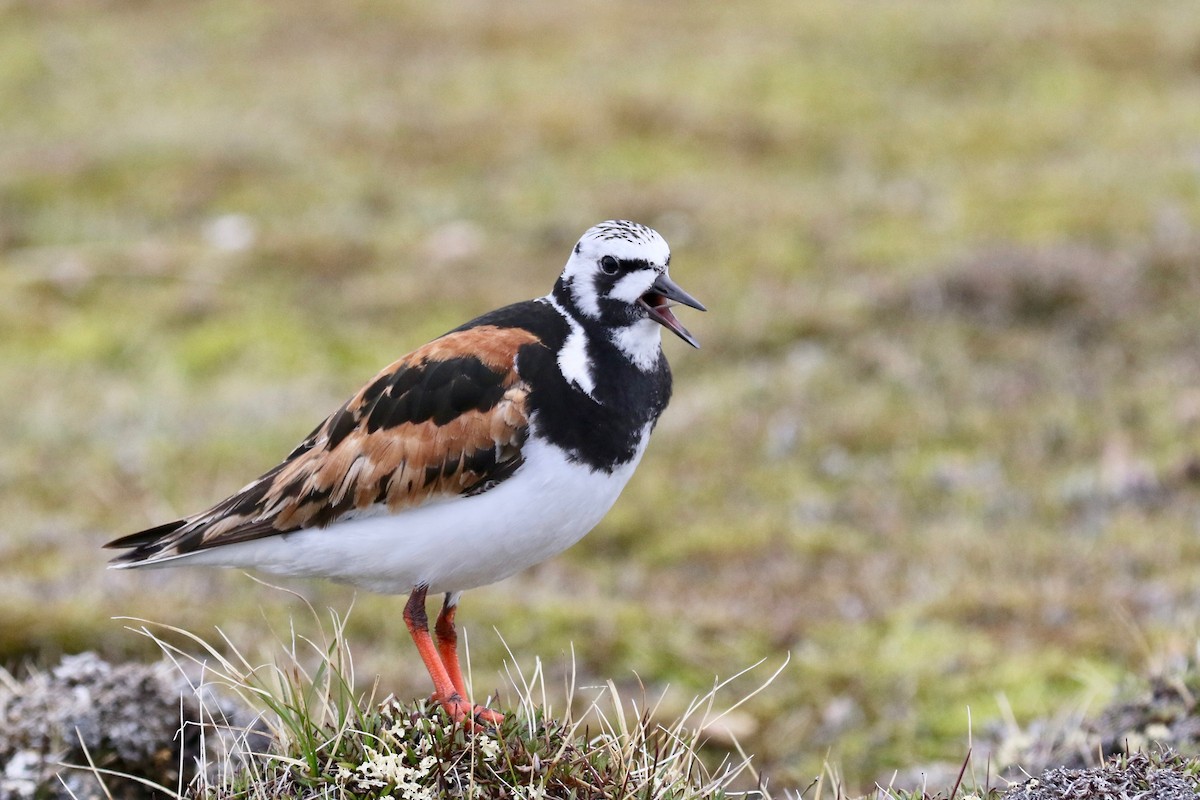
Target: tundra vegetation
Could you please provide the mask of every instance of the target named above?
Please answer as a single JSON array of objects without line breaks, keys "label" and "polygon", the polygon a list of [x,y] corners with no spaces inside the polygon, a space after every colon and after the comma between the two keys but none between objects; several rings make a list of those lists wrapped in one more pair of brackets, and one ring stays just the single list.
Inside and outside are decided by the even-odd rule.
[{"label": "tundra vegetation", "polygon": [[[1200,19],[1190,2],[837,2],[512,4],[141,2],[0,2],[0,519],[0,658],[17,676],[89,649],[112,661],[159,659],[160,647],[113,617],[144,617],[249,651],[308,612],[304,603],[231,572],[105,572],[99,545],[110,538],[208,505],[269,467],[379,367],[478,312],[546,292],[572,242],[588,224],[619,215],[655,225],[674,246],[673,272],[711,311],[687,321],[703,350],[668,341],[677,391],[639,472],[606,522],[563,557],[463,599],[475,684],[485,693],[507,685],[502,665],[538,655],[548,687],[613,685],[621,697],[652,697],[663,720],[675,720],[714,683],[764,659],[787,669],[714,730],[705,758],[716,764],[736,740],[774,787],[805,787],[821,775],[855,793],[918,765],[943,765],[951,784],[969,746],[995,724],[1015,731],[1068,709],[1100,709],[1128,673],[1157,673],[1192,652],[1200,635],[1200,258]],[[314,607],[344,611],[362,688],[414,699],[429,691],[393,599],[299,581],[288,585]]]}]

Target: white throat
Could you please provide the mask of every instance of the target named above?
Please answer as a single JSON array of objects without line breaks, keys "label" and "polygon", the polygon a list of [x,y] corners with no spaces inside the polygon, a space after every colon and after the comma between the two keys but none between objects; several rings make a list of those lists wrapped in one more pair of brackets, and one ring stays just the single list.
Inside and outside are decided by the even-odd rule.
[{"label": "white throat", "polygon": [[613,330],[610,336],[613,342],[640,371],[647,372],[656,366],[661,356],[661,326],[650,319],[643,319],[631,325]]}]

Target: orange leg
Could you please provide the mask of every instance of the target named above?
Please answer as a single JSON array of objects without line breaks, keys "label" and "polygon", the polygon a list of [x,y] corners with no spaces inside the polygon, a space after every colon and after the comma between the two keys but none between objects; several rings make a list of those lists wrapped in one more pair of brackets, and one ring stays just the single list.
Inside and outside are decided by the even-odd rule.
[{"label": "orange leg", "polygon": [[461,696],[466,697],[467,693],[457,653],[457,635],[454,623],[457,606],[450,603],[453,595],[447,593],[441,610],[436,621],[434,630],[436,637],[438,654],[446,670],[453,685]]},{"label": "orange leg", "polygon": [[[430,635],[425,607],[427,587],[419,586],[413,588],[403,614],[407,627],[434,685],[436,698],[454,722],[462,722],[469,728],[478,723],[495,723],[503,718],[486,708],[476,707],[465,700],[452,679]],[[461,682],[461,672],[457,663],[456,651],[452,646],[450,651],[454,656],[454,670]]]},{"label": "orange leg", "polygon": [[[452,683],[460,696],[464,697],[468,695],[462,673],[457,652],[457,635],[454,623],[457,606],[456,598],[453,594],[447,593],[441,610],[435,624],[438,654]],[[475,718],[479,721],[497,726],[503,719],[503,715],[485,707],[476,705],[473,710]]]}]

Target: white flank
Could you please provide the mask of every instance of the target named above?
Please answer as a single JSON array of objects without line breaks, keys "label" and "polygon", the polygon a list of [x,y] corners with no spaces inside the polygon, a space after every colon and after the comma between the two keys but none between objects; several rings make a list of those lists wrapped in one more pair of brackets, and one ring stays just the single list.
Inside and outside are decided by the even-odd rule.
[{"label": "white flank", "polygon": [[198,551],[183,557],[136,566],[201,565],[250,568],[283,575],[327,578],[384,593],[406,593],[418,584],[427,584],[431,593],[458,592],[498,581],[561,552],[590,531],[611,508],[639,462],[649,438],[649,427],[645,429],[634,458],[609,474],[572,462],[562,451],[531,434],[524,447],[525,463],[513,477],[481,495],[437,501],[392,515],[374,515],[335,524],[325,529],[310,529]]}]

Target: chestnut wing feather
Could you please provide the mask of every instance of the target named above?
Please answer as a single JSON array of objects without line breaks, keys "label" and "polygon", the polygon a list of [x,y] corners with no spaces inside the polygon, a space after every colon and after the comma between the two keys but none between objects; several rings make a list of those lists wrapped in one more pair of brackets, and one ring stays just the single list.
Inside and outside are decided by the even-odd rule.
[{"label": "chestnut wing feather", "polygon": [[510,476],[523,464],[521,450],[528,433],[527,388],[514,367],[519,348],[539,341],[527,330],[483,325],[449,333],[390,365],[312,432],[281,464],[202,514],[110,542],[106,547],[135,548],[115,561],[127,563],[179,555],[195,550],[335,523],[383,505],[391,512],[420,505],[436,497],[481,494]]}]

